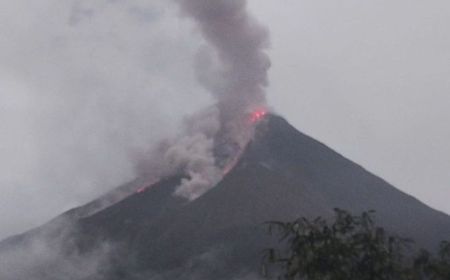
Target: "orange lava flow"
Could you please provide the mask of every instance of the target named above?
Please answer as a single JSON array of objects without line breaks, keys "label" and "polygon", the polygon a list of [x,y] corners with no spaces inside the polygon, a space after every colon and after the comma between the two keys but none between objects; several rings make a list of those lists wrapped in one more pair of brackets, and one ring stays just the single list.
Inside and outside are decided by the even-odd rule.
[{"label": "orange lava flow", "polygon": [[267,111],[263,109],[261,109],[254,111],[250,116],[250,122],[253,123],[259,122],[261,120],[267,115]]}]

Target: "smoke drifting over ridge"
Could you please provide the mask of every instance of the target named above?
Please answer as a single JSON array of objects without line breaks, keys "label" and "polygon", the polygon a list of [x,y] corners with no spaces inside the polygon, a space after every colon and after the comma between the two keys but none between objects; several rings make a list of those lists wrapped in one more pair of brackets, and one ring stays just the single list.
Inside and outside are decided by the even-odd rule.
[{"label": "smoke drifting over ridge", "polygon": [[224,170],[238,156],[253,134],[248,115],[252,112],[266,107],[265,87],[267,86],[267,73],[270,66],[270,61],[264,50],[268,47],[269,38],[267,30],[257,23],[246,10],[247,0],[220,0],[216,1],[202,0],[177,0],[181,8],[183,15],[193,19],[208,44],[199,50],[196,59],[195,69],[198,80],[207,91],[211,93],[217,102],[213,107],[197,114],[185,123],[185,128],[183,134],[169,145],[164,156],[164,161],[171,171],[178,170],[184,171],[190,178],[183,181],[176,194],[192,200],[198,197],[219,181]]}]

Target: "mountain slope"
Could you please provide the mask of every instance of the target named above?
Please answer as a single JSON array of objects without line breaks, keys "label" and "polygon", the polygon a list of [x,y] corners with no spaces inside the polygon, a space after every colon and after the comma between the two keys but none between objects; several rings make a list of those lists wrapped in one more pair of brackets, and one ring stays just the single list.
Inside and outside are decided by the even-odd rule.
[{"label": "mountain slope", "polygon": [[[263,223],[270,220],[289,220],[302,216],[315,217],[320,215],[327,217],[333,213],[333,208],[338,207],[357,213],[371,209],[377,210],[377,220],[390,231],[415,239],[420,245],[430,248],[441,240],[450,238],[450,217],[430,208],[414,198],[404,193],[313,139],[299,132],[279,116],[269,115],[257,126],[255,138],[247,147],[238,163],[217,186],[191,203],[171,195],[180,182],[181,177],[167,178],[141,192],[135,193],[108,208],[82,216],[75,222],[74,229],[63,242],[68,252],[86,254],[100,244],[112,244],[113,250],[108,252],[108,266],[102,267],[101,273],[70,279],[142,279],[214,279],[228,279],[257,272],[262,250],[274,241],[265,233]],[[35,233],[31,232],[14,238],[20,240],[32,239]],[[0,256],[3,247],[14,248],[10,240],[0,243]],[[44,275],[42,279],[52,279]]]}]

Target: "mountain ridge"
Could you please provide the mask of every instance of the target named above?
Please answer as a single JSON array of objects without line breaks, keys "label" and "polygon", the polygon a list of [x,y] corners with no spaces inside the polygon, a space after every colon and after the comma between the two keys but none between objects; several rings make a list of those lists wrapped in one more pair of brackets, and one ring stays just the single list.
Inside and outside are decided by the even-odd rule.
[{"label": "mountain ridge", "polygon": [[280,116],[268,115],[257,124],[254,138],[248,145],[237,163],[214,188],[192,202],[187,201],[173,195],[183,176],[177,176],[166,178],[140,192],[135,192],[118,202],[87,216],[80,216],[75,219],[76,231],[63,244],[71,244],[69,251],[86,252],[100,243],[114,244],[115,249],[108,257],[111,265],[100,279],[135,279],[136,274],[151,277],[189,279],[195,275],[200,279],[226,279],[258,271],[261,251],[275,241],[265,233],[264,222],[271,220],[290,220],[301,216],[314,217],[318,216],[331,217],[335,206],[356,213],[372,209],[377,211],[376,216],[378,222],[392,232],[415,239],[421,247],[433,248],[439,240],[450,238],[450,217],[427,206],[418,200],[398,190],[388,183],[314,139],[298,131]]}]

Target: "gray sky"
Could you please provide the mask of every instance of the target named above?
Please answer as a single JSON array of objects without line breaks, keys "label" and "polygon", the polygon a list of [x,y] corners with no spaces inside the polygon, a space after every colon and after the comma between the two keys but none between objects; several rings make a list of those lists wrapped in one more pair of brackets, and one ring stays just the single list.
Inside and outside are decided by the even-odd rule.
[{"label": "gray sky", "polygon": [[[179,17],[176,7],[167,0],[150,1],[78,0],[0,1],[0,237],[38,225],[62,211],[85,202],[133,177],[133,163],[154,143],[163,137],[172,134],[181,117],[211,103],[210,98],[195,81],[192,65],[197,49],[205,43],[188,19]],[[270,53],[272,64],[268,94],[271,106],[298,128],[326,144],[407,192],[436,208],[450,213],[450,146],[450,110],[450,16],[450,4],[446,1],[380,1],[250,0],[250,10],[271,32],[272,41]]]},{"label": "gray sky", "polygon": [[297,0],[265,1],[251,0],[251,8],[258,17],[269,26],[272,37],[272,50],[270,54],[273,62],[269,99],[275,108],[284,115],[299,129],[315,137],[393,184],[397,187],[436,208],[450,213],[450,109],[450,3],[446,1],[360,1],[356,0],[332,1]]}]

